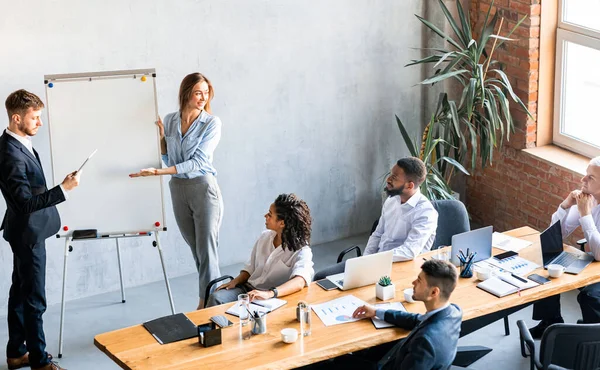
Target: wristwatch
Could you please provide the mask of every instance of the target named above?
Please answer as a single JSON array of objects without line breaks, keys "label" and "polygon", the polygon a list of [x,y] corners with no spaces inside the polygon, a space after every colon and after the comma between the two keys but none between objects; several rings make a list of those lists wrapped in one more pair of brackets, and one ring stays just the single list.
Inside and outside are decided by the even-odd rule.
[{"label": "wristwatch", "polygon": [[277,298],[278,296],[278,292],[276,288],[274,287],[270,288],[269,290],[273,292],[274,295],[273,298]]}]

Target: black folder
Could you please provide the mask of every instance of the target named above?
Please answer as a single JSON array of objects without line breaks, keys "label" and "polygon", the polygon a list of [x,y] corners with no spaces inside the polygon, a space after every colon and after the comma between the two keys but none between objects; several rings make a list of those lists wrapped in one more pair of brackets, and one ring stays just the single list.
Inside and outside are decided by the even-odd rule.
[{"label": "black folder", "polygon": [[163,317],[143,323],[143,325],[154,337],[160,344],[165,344],[187,339],[192,338],[197,336],[197,326],[182,313]]}]

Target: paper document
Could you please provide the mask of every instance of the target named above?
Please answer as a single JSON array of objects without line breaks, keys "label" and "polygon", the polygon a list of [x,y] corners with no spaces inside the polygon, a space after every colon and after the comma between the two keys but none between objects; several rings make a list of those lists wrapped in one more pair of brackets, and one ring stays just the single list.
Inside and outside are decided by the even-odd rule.
[{"label": "paper document", "polygon": [[[381,309],[390,310],[388,309],[407,312],[401,302],[390,302],[388,303],[383,303],[374,305],[376,309]],[[393,327],[394,325],[376,317],[372,317],[371,319],[376,329],[384,328]]]},{"label": "paper document", "polygon": [[357,308],[367,303],[351,295],[347,295],[321,304],[315,304],[311,306],[313,310],[321,320],[325,326],[329,326],[351,322],[357,321],[360,319],[352,318],[352,315]]},{"label": "paper document", "polygon": [[[250,312],[261,312],[268,313],[286,304],[288,302],[281,299],[273,298],[272,299],[262,300],[255,300],[250,303],[249,308]],[[240,303],[237,302],[227,310],[226,313],[239,317],[240,310],[242,310]]]},{"label": "paper document", "polygon": [[487,260],[490,263],[500,268],[500,269],[505,270],[519,276],[524,276],[530,273],[540,267],[540,266],[530,261],[516,255],[511,257],[510,257],[499,260],[493,257]]},{"label": "paper document", "polygon": [[98,150],[99,149],[97,149],[93,151],[82,164],[78,170],[76,171],[79,172],[80,172],[87,163],[95,154]]},{"label": "paper document", "polygon": [[525,240],[512,237],[498,232],[494,232],[492,236],[492,244],[494,247],[508,251],[512,251],[517,252],[522,249],[531,245],[533,243]]}]

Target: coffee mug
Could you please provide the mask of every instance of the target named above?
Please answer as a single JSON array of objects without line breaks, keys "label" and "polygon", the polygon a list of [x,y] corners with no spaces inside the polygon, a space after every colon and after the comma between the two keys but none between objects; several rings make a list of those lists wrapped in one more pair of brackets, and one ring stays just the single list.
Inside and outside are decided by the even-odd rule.
[{"label": "coffee mug", "polygon": [[414,303],[415,301],[413,298],[414,291],[413,288],[408,288],[404,290],[404,297],[406,302],[410,303]]},{"label": "coffee mug", "polygon": [[551,264],[547,266],[547,269],[550,277],[557,278],[561,276],[564,272],[565,271],[565,267],[561,265],[555,264]]},{"label": "coffee mug", "polygon": [[285,328],[281,330],[281,338],[284,343],[293,343],[297,340],[298,336],[298,332],[296,329],[292,328]]}]

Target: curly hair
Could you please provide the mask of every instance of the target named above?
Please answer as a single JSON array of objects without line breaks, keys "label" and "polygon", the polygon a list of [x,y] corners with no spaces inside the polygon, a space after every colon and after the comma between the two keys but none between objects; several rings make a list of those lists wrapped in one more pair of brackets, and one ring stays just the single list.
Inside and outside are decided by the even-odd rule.
[{"label": "curly hair", "polygon": [[311,219],[310,210],[305,202],[294,194],[280,194],[274,202],[275,210],[278,219],[284,221],[285,225],[282,234],[282,247],[291,251],[296,251],[306,246],[310,246],[311,226]]}]

